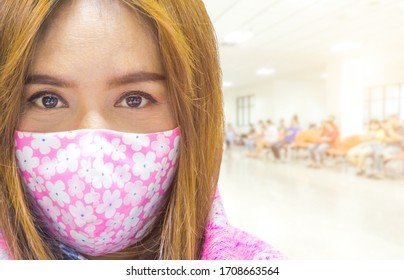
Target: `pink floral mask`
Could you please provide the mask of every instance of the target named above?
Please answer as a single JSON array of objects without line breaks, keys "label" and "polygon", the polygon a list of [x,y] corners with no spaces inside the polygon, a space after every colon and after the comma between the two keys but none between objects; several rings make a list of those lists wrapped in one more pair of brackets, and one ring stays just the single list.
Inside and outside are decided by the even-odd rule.
[{"label": "pink floral mask", "polygon": [[170,131],[148,134],[127,133],[108,130],[96,130],[88,129],[65,132],[45,133],[15,132],[17,162],[26,186],[28,194],[32,196],[36,209],[49,233],[62,243],[73,248],[82,253],[94,256],[115,252],[134,244],[147,234],[161,207],[176,170],[180,137],[179,128]]}]

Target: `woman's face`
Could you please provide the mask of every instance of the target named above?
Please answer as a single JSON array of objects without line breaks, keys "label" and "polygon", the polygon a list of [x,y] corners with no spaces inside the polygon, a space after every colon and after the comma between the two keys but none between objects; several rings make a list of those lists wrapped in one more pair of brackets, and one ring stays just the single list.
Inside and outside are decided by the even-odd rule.
[{"label": "woman's face", "polygon": [[43,132],[53,132],[88,128],[107,129],[130,132],[148,133],[169,130],[175,128],[176,124],[169,105],[165,75],[156,39],[152,29],[134,12],[119,1],[79,0],[81,1],[65,1],[55,12],[40,37],[29,69],[24,92],[24,110],[19,127],[20,131]]}]

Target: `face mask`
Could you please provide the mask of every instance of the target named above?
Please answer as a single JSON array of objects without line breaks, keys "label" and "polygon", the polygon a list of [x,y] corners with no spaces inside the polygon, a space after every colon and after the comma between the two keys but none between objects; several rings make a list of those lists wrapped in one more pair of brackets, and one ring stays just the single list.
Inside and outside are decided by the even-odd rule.
[{"label": "face mask", "polygon": [[148,134],[139,134],[119,132],[108,130],[79,130],[66,132],[44,133],[15,132],[17,162],[28,193],[33,199],[34,209],[49,234],[60,242],[84,254],[96,256],[119,251],[139,241],[148,233],[162,206],[176,170],[180,137],[178,128],[170,131]]}]

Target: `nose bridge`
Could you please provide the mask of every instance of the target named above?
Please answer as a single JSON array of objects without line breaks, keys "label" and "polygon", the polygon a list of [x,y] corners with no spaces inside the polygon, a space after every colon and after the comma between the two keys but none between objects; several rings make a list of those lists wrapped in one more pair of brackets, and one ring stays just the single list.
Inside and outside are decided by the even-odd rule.
[{"label": "nose bridge", "polygon": [[93,104],[92,106],[82,106],[78,111],[76,115],[75,126],[74,130],[75,129],[109,129],[109,125],[108,116],[107,114],[103,113],[103,110]]}]

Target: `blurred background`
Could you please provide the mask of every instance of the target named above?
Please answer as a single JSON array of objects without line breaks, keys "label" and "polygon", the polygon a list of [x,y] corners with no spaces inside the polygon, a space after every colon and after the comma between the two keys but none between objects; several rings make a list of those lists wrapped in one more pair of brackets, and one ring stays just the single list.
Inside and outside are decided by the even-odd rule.
[{"label": "blurred background", "polygon": [[204,0],[216,30],[223,74],[224,103],[227,127],[225,149],[219,183],[219,188],[228,217],[232,224],[264,240],[278,249],[291,259],[404,259],[404,253],[404,60],[404,0]]}]

